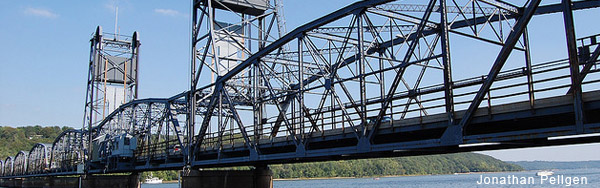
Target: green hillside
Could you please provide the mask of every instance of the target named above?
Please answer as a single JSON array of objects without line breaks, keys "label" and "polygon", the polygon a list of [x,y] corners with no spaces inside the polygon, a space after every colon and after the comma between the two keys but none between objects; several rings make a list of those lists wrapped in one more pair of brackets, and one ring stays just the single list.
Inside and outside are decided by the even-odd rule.
[{"label": "green hillside", "polygon": [[515,171],[524,170],[519,165],[509,164],[489,156],[475,153],[459,153],[457,154],[450,154],[389,158],[350,160],[295,164],[273,165],[270,166],[274,173],[274,178],[302,178],[325,177],[358,177],[402,175],[450,174],[455,173],[478,172]]},{"label": "green hillside", "polygon": [[577,169],[596,168],[600,168],[600,161],[579,161],[567,162],[545,161],[518,161],[514,162],[509,162],[509,163],[518,165],[523,167],[524,169],[529,170],[538,170],[559,169]]},{"label": "green hillside", "polygon": [[4,160],[6,157],[15,155],[21,150],[29,152],[30,149],[37,143],[53,143],[55,139],[59,134],[65,130],[73,128],[67,127],[60,127],[56,126],[50,127],[44,127],[37,125],[38,126],[16,127],[18,128],[8,127],[4,127],[0,126],[0,143],[2,143],[0,146],[0,160]]},{"label": "green hillside", "polygon": [[[455,154],[449,154],[390,158],[368,159],[337,161],[288,164],[269,165],[273,173],[273,178],[308,178],[331,177],[368,177],[383,176],[416,175],[443,174],[475,172],[521,171],[525,169],[517,165],[507,163],[486,155],[474,153],[459,153]],[[162,171],[153,173],[154,176],[167,180],[173,180],[177,178],[177,171]],[[231,169],[240,170],[246,170],[250,167],[237,167]],[[141,177],[147,177],[150,173],[144,172]]]}]

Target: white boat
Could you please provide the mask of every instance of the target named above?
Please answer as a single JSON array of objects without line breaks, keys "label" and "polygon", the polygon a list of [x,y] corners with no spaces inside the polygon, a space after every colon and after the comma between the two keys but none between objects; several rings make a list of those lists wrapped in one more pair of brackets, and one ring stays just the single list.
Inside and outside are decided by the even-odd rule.
[{"label": "white boat", "polygon": [[149,177],[148,175],[148,178],[145,179],[144,183],[149,184],[161,184],[163,180],[156,177],[153,177],[153,175],[151,172]]},{"label": "white boat", "polygon": [[153,178],[149,178],[145,179],[144,183],[149,184],[161,184],[163,180],[156,177],[151,177]]},{"label": "white boat", "polygon": [[536,173],[536,176],[550,176],[554,174],[554,172],[550,171],[543,170],[545,171],[540,171]]}]

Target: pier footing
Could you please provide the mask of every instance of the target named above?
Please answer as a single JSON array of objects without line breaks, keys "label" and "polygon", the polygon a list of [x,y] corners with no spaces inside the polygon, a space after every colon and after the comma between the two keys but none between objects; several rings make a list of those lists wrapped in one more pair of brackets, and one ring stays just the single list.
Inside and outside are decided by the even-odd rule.
[{"label": "pier footing", "polygon": [[260,167],[252,170],[206,170],[208,171],[193,170],[186,174],[182,172],[181,181],[181,188],[252,188],[272,188],[273,184],[272,171],[265,167]]}]

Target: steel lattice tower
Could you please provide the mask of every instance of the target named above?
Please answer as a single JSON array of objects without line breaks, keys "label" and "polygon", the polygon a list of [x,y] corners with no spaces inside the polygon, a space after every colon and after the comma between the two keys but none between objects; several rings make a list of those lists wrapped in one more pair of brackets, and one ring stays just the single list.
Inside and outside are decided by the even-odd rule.
[{"label": "steel lattice tower", "polygon": [[[90,130],[101,122],[107,116],[122,105],[138,98],[138,85],[139,49],[140,45],[138,32],[134,32],[132,36],[127,36],[102,32],[102,28],[98,26],[95,33],[90,41],[91,45],[87,86],[84,120],[82,129],[86,130]],[[93,152],[91,149],[88,154],[88,160]],[[88,134],[90,137],[86,140],[92,140],[92,134]],[[85,147],[91,148],[91,141],[89,146]]]}]

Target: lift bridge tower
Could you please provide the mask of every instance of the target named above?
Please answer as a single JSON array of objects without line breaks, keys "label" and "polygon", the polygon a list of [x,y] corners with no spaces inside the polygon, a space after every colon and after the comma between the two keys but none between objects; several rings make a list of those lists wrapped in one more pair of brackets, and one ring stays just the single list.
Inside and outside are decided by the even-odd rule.
[{"label": "lift bridge tower", "polygon": [[[250,70],[230,81],[226,85],[214,85],[215,82],[250,56],[286,33],[281,0],[193,0],[192,18],[191,63],[191,91],[186,98],[189,107],[186,119],[185,134],[190,141],[187,142],[189,150],[186,161],[190,161],[197,148],[192,148],[192,144],[200,145],[211,132],[220,132],[224,134],[235,135],[253,136],[255,140],[262,132],[262,124],[265,120],[263,116],[265,109],[264,102],[260,102],[265,95],[263,82],[261,78],[261,65],[257,64]],[[248,133],[243,131],[239,133],[240,116],[244,117],[246,122],[253,122],[254,128]],[[231,103],[245,106],[246,110],[237,114],[233,112]],[[219,101],[217,107],[208,107],[211,101]],[[227,97],[221,97],[223,92],[227,93]],[[221,140],[223,144],[227,140]]]},{"label": "lift bridge tower", "polygon": [[[138,83],[139,49],[140,45],[138,32],[134,32],[132,36],[127,36],[102,32],[102,28],[98,26],[91,40],[89,66],[86,97],[85,108],[83,123],[83,129],[90,130],[97,125],[106,117],[121,105],[138,98]],[[92,134],[87,134],[88,138],[82,138],[85,140],[91,140]],[[88,159],[92,153],[88,152]]]}]

